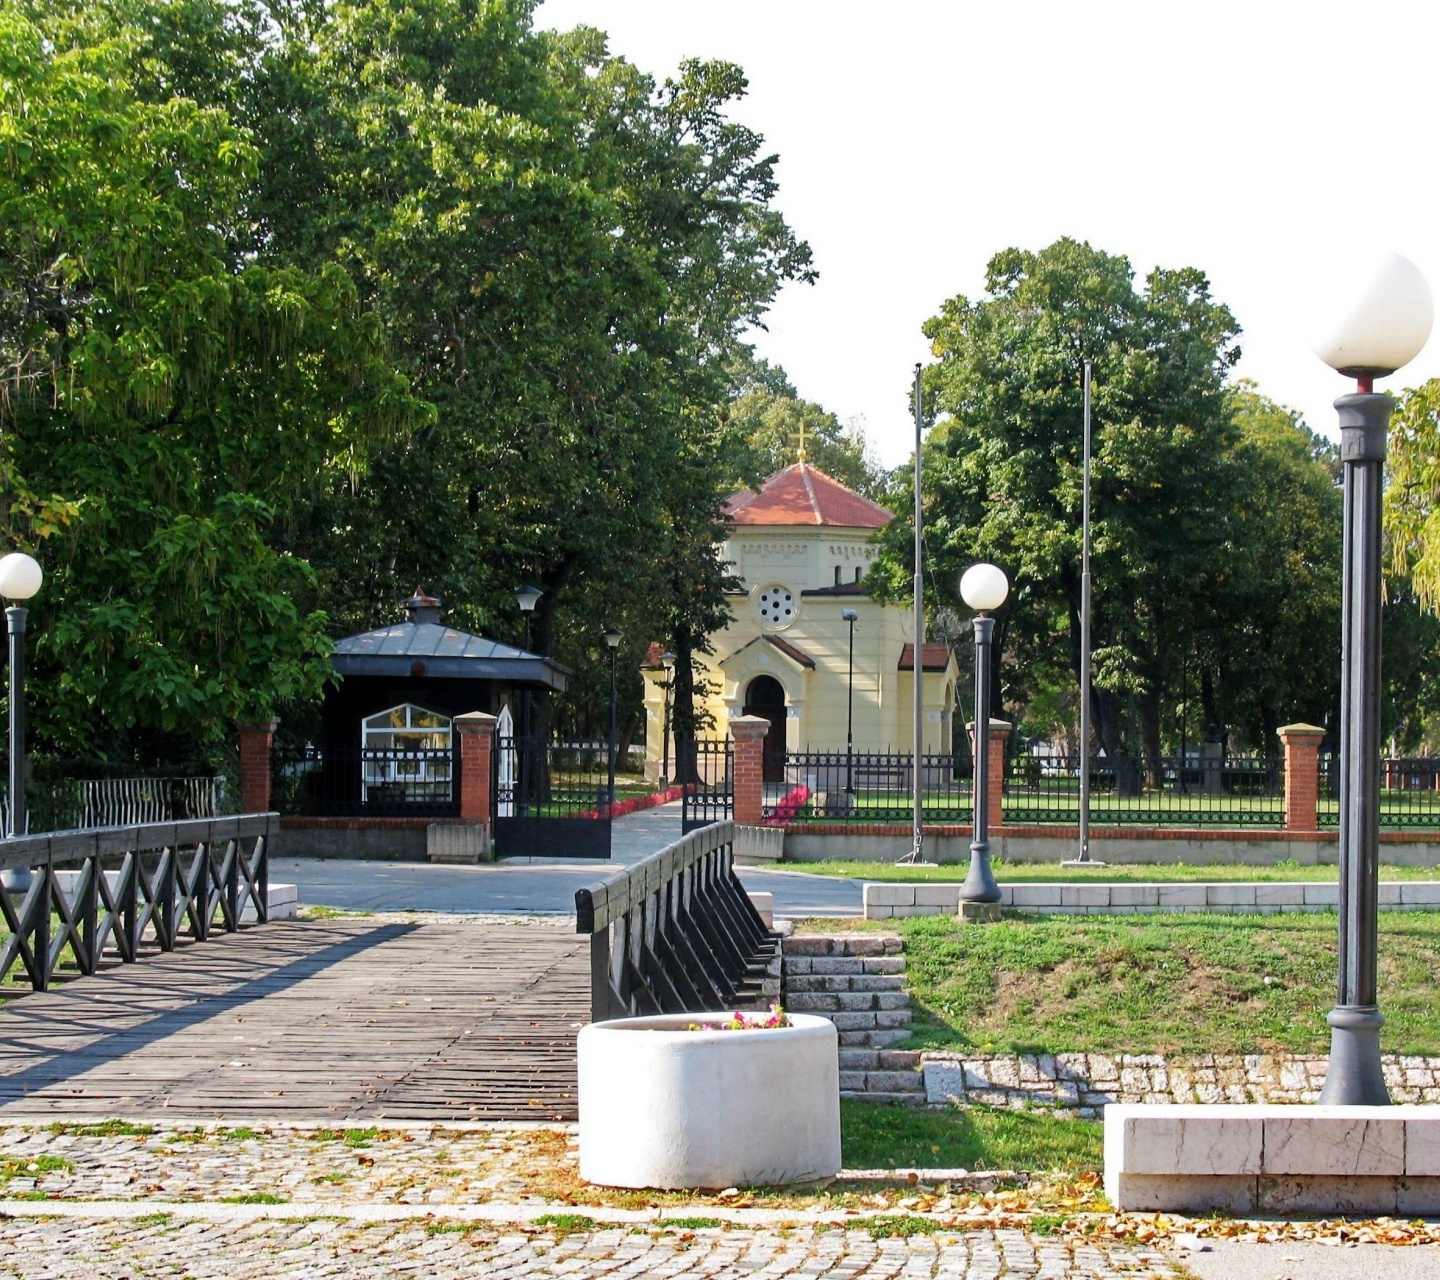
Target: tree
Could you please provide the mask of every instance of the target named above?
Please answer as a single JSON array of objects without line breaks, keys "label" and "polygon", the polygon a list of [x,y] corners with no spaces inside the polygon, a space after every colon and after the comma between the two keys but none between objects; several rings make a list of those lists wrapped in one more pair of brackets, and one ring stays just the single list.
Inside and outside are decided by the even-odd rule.
[{"label": "tree", "polygon": [[325,617],[301,606],[310,571],[267,538],[274,511],[347,451],[421,413],[387,356],[377,318],[362,309],[350,278],[332,262],[311,267],[257,263],[234,251],[232,230],[256,174],[257,152],[224,111],[175,96],[149,102],[126,87],[134,41],[97,35],[61,11],[29,20],[13,8],[0,16],[10,60],[0,92],[0,244],[0,334],[10,390],[0,441],[5,535],[14,546],[43,544],[48,586],[35,603],[36,741],[40,751],[138,763],[228,740],[236,720],[268,714],[282,699],[316,695],[329,674]]}]

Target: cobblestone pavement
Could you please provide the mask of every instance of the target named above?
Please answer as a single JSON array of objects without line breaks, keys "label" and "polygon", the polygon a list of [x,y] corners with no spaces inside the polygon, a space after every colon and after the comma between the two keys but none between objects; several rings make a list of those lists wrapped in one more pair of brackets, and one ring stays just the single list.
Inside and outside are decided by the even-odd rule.
[{"label": "cobblestone pavement", "polygon": [[156,1216],[125,1220],[11,1219],[0,1224],[0,1276],[37,1280],[83,1276],[97,1280],[226,1279],[230,1280],[349,1277],[505,1277],[561,1275],[575,1279],[632,1277],[833,1277],[846,1280],[989,1280],[1003,1276],[1051,1280],[1089,1280],[1105,1276],[1168,1277],[1177,1274],[1161,1255],[1123,1247],[1070,1246],[1014,1230],[928,1234],[876,1240],[865,1230],[831,1228],[663,1230],[623,1227],[518,1231],[419,1221],[362,1224],[336,1219],[199,1221]]}]

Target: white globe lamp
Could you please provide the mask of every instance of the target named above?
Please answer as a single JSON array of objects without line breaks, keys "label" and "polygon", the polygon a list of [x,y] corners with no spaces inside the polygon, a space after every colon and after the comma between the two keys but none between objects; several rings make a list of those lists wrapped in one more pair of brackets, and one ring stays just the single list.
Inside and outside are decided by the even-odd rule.
[{"label": "white globe lamp", "polygon": [[1394,252],[1352,263],[1341,270],[1321,307],[1320,320],[1312,346],[1320,358],[1343,375],[1364,380],[1386,376],[1405,366],[1422,350],[1430,334],[1435,314],[1430,287],[1413,262]]},{"label": "white globe lamp", "polygon": [[1005,574],[999,567],[989,563],[979,563],[968,568],[961,577],[960,586],[961,595],[966,604],[977,613],[989,613],[1000,607],[1008,597],[1009,585]]},{"label": "white globe lamp", "polygon": [[24,601],[33,597],[39,590],[43,581],[43,571],[35,559],[21,552],[12,552],[0,558],[0,596],[13,601]]}]

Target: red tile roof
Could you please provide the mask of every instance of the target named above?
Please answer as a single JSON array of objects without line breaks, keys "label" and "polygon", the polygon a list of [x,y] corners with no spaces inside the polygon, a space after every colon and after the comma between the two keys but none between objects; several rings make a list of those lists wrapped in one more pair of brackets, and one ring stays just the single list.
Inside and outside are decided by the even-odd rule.
[{"label": "red tile roof", "polygon": [[786,468],[769,479],[758,492],[742,490],[732,495],[726,506],[726,516],[732,524],[750,526],[832,526],[867,529],[881,529],[895,517],[892,513],[808,464],[801,462]]},{"label": "red tile roof", "polygon": [[[923,646],[923,669],[928,672],[944,671],[948,667],[951,651],[948,645],[941,643],[928,643]],[[914,644],[905,644],[902,648],[898,669],[902,671],[914,671]]]}]

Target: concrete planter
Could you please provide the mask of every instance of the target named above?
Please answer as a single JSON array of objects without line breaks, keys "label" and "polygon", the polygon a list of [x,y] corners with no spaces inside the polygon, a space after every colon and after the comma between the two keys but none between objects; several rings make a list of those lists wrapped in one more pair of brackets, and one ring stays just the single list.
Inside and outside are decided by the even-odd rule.
[{"label": "concrete planter", "polygon": [[590,1024],[578,1034],[581,1179],[604,1186],[672,1189],[784,1184],[833,1177],[840,1169],[838,1039],[834,1024],[819,1016],[791,1015],[792,1027],[749,1031],[685,1031],[690,1023],[726,1019],[727,1013],[652,1016]]}]

